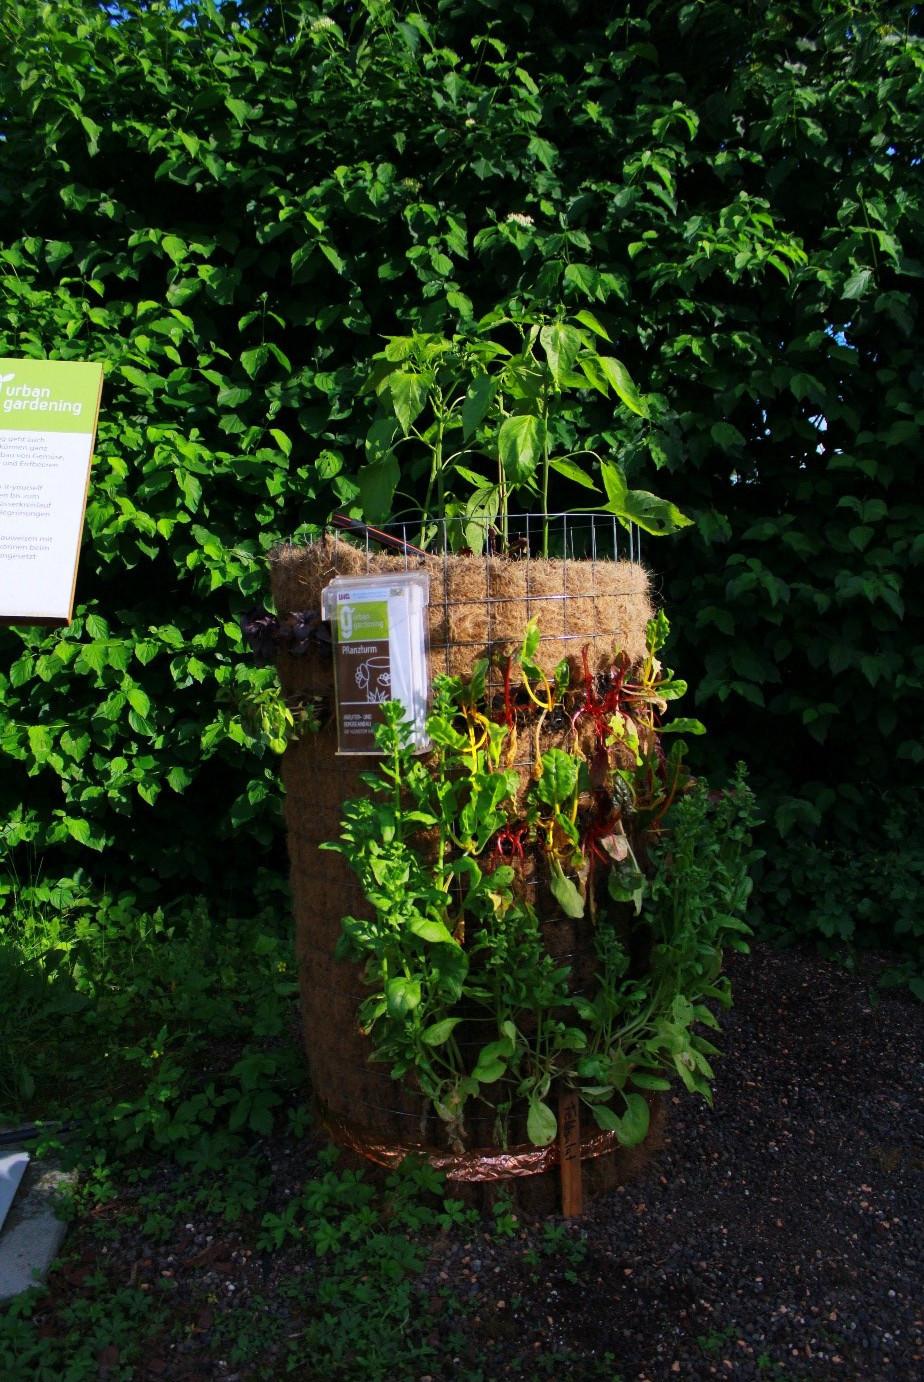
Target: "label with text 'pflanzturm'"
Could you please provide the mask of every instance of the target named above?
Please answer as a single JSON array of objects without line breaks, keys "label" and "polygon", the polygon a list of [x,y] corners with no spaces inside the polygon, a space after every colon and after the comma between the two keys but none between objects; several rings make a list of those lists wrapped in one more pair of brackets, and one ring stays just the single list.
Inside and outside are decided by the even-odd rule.
[{"label": "label with text 'pflanzturm'", "polygon": [[358,591],[340,593],[337,599],[335,656],[337,660],[337,683],[340,690],[338,710],[342,751],[355,753],[376,752],[374,729],[381,720],[381,704],[391,698],[391,665],[389,635],[389,607],[387,598],[364,598]]}]

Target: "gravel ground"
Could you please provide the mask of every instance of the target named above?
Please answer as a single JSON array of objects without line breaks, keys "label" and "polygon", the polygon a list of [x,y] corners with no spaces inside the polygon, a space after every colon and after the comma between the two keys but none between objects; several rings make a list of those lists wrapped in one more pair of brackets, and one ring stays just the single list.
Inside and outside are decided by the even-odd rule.
[{"label": "gravel ground", "polygon": [[[755,947],[752,955],[732,960],[735,1007],[725,1018],[714,1111],[688,1095],[670,1099],[664,1146],[638,1180],[593,1204],[581,1220],[510,1225],[510,1236],[468,1228],[435,1233],[427,1265],[415,1286],[415,1323],[432,1318],[435,1341],[447,1336],[442,1313],[448,1289],[456,1305],[456,1343],[430,1371],[394,1372],[395,1382],[556,1377],[572,1382],[656,1382],[717,1377],[768,1382],[841,1378],[867,1382],[924,1377],[924,1304],[920,1290],[922,1122],[918,1092],[924,1032],[924,1009],[899,992],[871,1000],[870,984],[814,958]],[[232,1226],[202,1213],[181,1216],[165,1241],[153,1239],[136,1212],[138,1191],[127,1188],[72,1232],[69,1250],[34,1321],[41,1335],[55,1334],[64,1309],[99,1286],[101,1269],[111,1286],[140,1292],[170,1288],[172,1327],[153,1339],[140,1363],[124,1369],[125,1352],[109,1343],[98,1354],[99,1377],[237,1382],[285,1376],[274,1341],[290,1334],[325,1267],[292,1248],[271,1255],[254,1249],[255,1223]],[[272,1176],[270,1200],[280,1206],[301,1187],[306,1167],[305,1143],[279,1140],[266,1148]],[[265,1320],[276,1315],[261,1357],[229,1363],[227,1342],[237,1320]],[[337,1371],[336,1382],[364,1382],[365,1374]],[[297,1376],[330,1382],[330,1375],[302,1369]],[[169,1191],[172,1173],[165,1171],[158,1186]],[[291,1287],[306,1287],[296,1307]]]},{"label": "gravel ground", "polygon": [[[529,1286],[515,1284],[517,1248],[495,1253],[479,1270],[499,1273],[507,1295],[525,1296],[506,1338],[535,1332],[540,1349],[554,1345],[590,1360],[611,1353],[625,1379],[711,1378],[916,1379],[924,1376],[921,1191],[924,1150],[920,1099],[924,1009],[902,996],[883,997],[874,1006],[865,982],[814,959],[755,947],[753,956],[735,959],[732,969],[736,1006],[725,1019],[714,1111],[682,1095],[671,1100],[664,1148],[640,1180],[593,1205],[580,1224],[586,1254],[573,1282],[560,1270]],[[504,1311],[483,1298],[482,1324],[487,1334]],[[466,1252],[449,1251],[440,1269],[455,1279]]]}]

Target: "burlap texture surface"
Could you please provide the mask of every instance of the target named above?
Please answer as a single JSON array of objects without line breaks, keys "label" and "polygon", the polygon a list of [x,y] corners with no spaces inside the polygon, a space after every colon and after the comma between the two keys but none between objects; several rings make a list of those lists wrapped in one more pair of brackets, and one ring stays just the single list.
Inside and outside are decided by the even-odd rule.
[{"label": "burlap texture surface", "polygon": [[[279,547],[271,554],[272,588],[278,614],[320,609],[322,589],[337,575],[362,575],[421,569],[430,573],[430,659],[433,673],[468,674],[476,660],[497,651],[513,651],[520,645],[528,621],[536,619],[542,638],[537,661],[548,675],[565,656],[578,671],[582,648],[589,644],[593,665],[604,667],[620,651],[636,662],[645,652],[645,624],[653,613],[646,569],[630,562],[438,555],[418,559],[366,550],[330,536],[312,545]],[[306,663],[283,667],[285,691],[330,689],[332,677],[318,683],[319,668]]]}]

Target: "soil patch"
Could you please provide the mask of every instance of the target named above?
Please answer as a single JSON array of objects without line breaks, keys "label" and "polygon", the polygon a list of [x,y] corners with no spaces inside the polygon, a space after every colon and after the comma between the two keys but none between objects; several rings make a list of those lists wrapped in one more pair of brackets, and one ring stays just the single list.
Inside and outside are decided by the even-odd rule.
[{"label": "soil patch", "polygon": [[[432,1330],[432,1361],[390,1373],[396,1382],[561,1377],[575,1381],[672,1382],[673,1378],[832,1379],[909,1382],[924,1370],[924,1324],[920,1305],[922,1122],[918,1093],[924,1041],[924,1010],[900,992],[873,999],[872,978],[847,974],[817,958],[756,947],[730,964],[737,1004],[725,1020],[714,1111],[686,1095],[669,1096],[664,1147],[637,1181],[594,1203],[581,1221],[507,1221],[504,1232],[468,1225],[432,1233],[421,1242],[428,1260],[414,1280],[407,1330]],[[338,1303],[323,1296],[330,1257],[316,1257],[296,1242],[270,1252],[257,1247],[258,1225],[267,1209],[280,1215],[316,1169],[306,1140],[279,1138],[260,1146],[265,1173],[251,1191],[239,1187],[242,1217],[231,1224],[206,1205],[179,1205],[175,1221],[150,1205],[173,1188],[178,1173],[165,1170],[142,1186],[123,1186],[74,1230],[29,1323],[39,1339],[54,1337],[85,1310],[101,1377],[240,1382],[286,1376],[286,1344],[321,1317],[336,1330]],[[131,1338],[105,1337],[106,1293],[131,1297],[146,1341],[140,1357],[132,1358]],[[331,1373],[300,1365],[300,1378],[365,1382],[367,1366],[347,1362]]]}]

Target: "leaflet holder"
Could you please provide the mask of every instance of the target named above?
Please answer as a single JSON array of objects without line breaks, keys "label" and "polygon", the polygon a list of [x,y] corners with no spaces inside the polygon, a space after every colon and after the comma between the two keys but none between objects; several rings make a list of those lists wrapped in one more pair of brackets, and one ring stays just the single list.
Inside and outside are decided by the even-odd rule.
[{"label": "leaflet holder", "polygon": [[406,571],[390,575],[338,576],[322,590],[322,618],[330,621],[333,639],[338,745],[340,755],[376,755],[375,728],[381,721],[381,704],[388,700],[401,701],[411,726],[411,742],[416,752],[425,752],[431,747],[425,729],[430,692],[428,641],[429,574],[422,571]]}]

